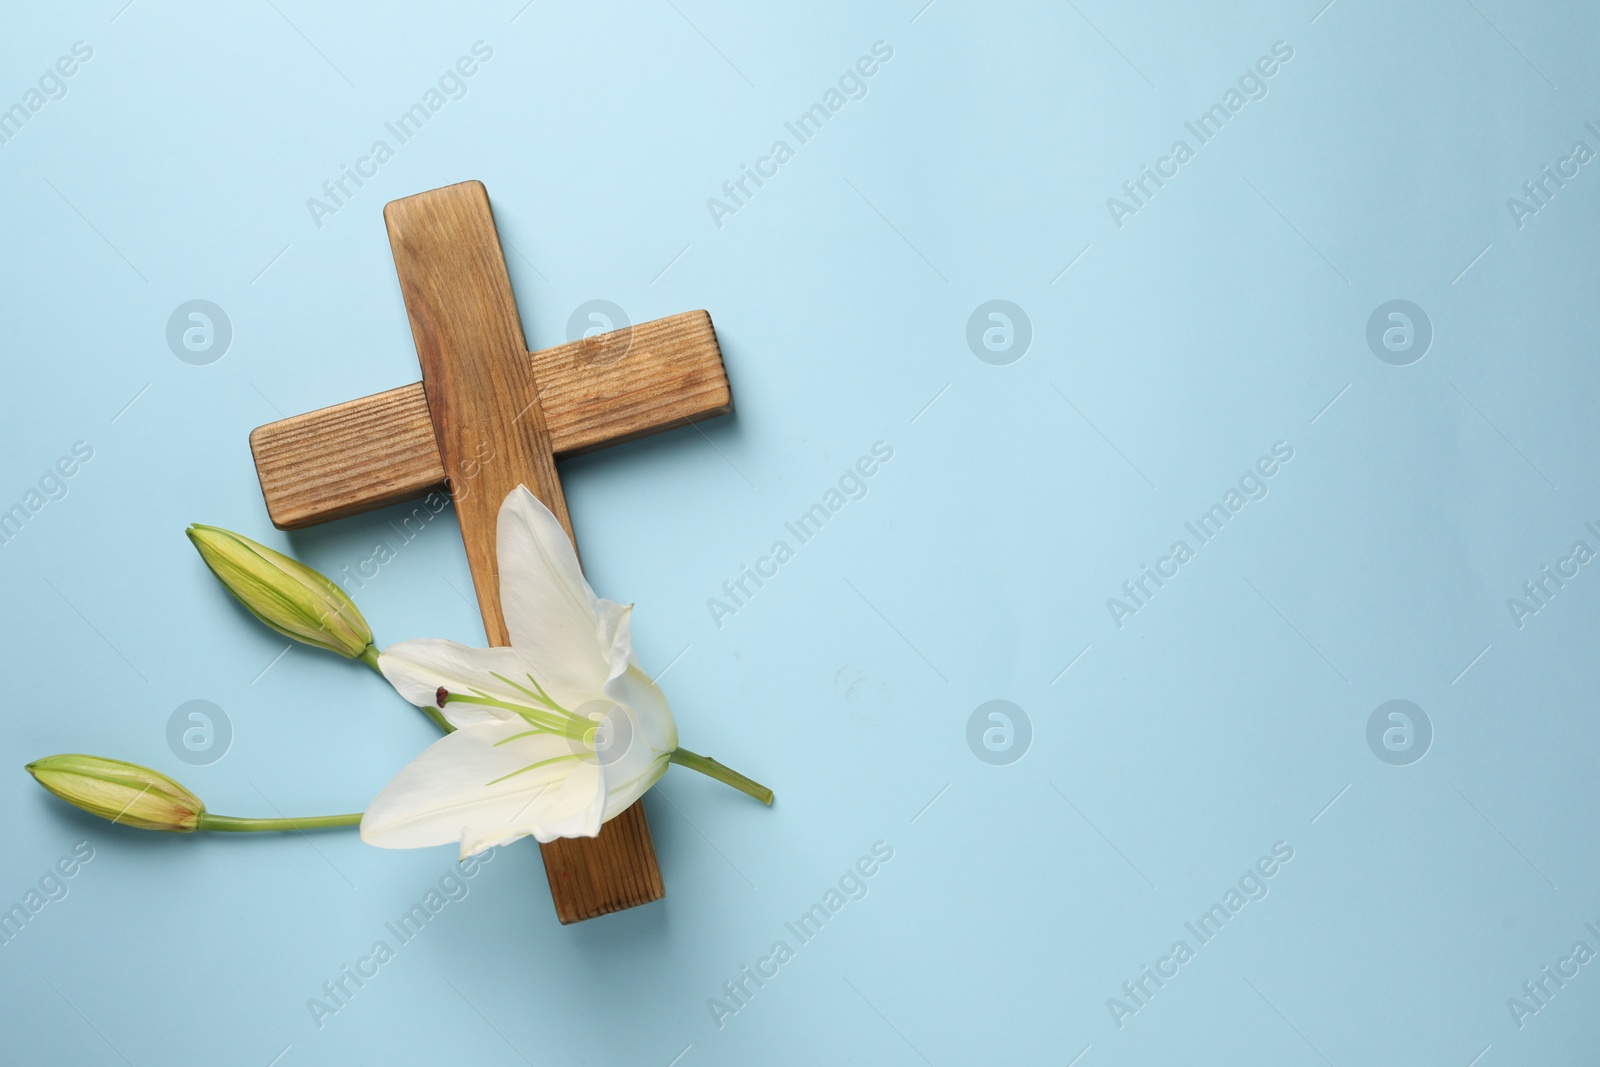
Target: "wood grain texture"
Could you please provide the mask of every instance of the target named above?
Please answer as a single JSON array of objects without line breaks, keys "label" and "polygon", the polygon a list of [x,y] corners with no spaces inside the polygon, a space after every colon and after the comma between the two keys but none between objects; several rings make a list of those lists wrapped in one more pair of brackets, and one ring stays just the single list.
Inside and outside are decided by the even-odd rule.
[{"label": "wood grain texture", "polygon": [[[704,311],[692,311],[528,354],[551,442],[558,459],[730,412],[731,390],[710,316]],[[422,496],[444,485],[445,475],[422,383],[412,384],[260,426],[249,437],[270,519],[279,529],[299,529]]]},{"label": "wood grain texture", "polygon": [[496,527],[499,508],[506,495],[522,483],[544,502],[571,535],[571,527],[547,429],[486,192],[480,182],[465,182],[388,203],[384,210],[402,295],[412,328],[437,448],[452,494],[490,645],[509,644],[499,603]]},{"label": "wood grain texture", "polygon": [[[572,534],[552,445],[487,196],[481,182],[465,182],[388,203],[384,212],[401,288],[416,344],[438,455],[449,482],[489,642],[497,647],[510,644],[500,604],[496,538],[498,510],[506,495],[521,483],[536,494]],[[557,915],[565,924],[661,898],[663,889],[643,810],[638,806],[605,826],[597,838],[569,840],[543,847]]]}]

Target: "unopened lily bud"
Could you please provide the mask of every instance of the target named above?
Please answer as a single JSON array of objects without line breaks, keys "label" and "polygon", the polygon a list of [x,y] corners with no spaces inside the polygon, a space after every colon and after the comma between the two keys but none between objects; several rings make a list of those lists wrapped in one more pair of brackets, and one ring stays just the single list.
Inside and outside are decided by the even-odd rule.
[{"label": "unopened lily bud", "polygon": [[187,833],[197,830],[206,811],[203,802],[180,784],[159,772],[121,761],[80,754],[62,754],[41,759],[27,765],[27,770],[49,791],[78,808],[115,823],[145,829]]},{"label": "unopened lily bud", "polygon": [[294,640],[355,659],[373,655],[371,629],[349,596],[333,581],[296,560],[238,534],[220,528],[196,524],[185,531],[212,572],[253,615],[275,631]]}]

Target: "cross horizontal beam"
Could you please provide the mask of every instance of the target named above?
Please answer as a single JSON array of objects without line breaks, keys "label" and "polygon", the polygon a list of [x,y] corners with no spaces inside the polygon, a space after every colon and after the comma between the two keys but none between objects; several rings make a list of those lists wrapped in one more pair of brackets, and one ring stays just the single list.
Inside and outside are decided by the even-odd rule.
[{"label": "cross horizontal beam", "polygon": [[[731,411],[731,391],[709,314],[702,309],[656,320],[528,354],[556,457],[574,455]],[[444,487],[446,476],[421,382],[259,426],[249,437],[270,519],[280,529],[298,529],[407,500]]]}]

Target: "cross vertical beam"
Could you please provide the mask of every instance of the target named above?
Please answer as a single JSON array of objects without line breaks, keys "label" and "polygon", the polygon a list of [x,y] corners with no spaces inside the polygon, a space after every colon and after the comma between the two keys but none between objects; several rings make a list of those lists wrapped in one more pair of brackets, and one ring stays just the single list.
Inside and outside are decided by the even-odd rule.
[{"label": "cross vertical beam", "polygon": [[[383,211],[422,371],[424,391],[442,466],[452,492],[489,644],[509,645],[499,598],[496,534],[499,505],[517,484],[526,484],[572,533],[551,442],[487,194],[481,182],[469,181],[390,202]],[[558,917],[565,924],[662,898],[664,891],[642,805],[636,803],[592,839],[566,839],[541,846]]]}]

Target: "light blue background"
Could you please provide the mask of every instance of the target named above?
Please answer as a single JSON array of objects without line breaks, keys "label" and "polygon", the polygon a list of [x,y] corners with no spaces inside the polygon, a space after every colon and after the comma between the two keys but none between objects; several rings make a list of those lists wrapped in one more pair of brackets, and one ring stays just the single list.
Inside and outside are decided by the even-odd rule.
[{"label": "light blue background", "polygon": [[[0,34],[0,103],[10,104],[79,39],[94,56],[0,153],[6,387],[0,391],[0,508],[13,504],[78,440],[95,456],[0,554],[7,729],[0,744],[0,904],[10,906],[80,840],[95,857],[0,953],[0,1023],[10,1062],[270,1064],[421,1062],[528,1063],[1585,1064],[1600,1041],[1600,964],[1591,963],[1519,1030],[1506,1002],[1600,923],[1595,706],[1600,577],[1588,566],[1519,630],[1505,603],[1600,521],[1594,343],[1600,164],[1590,164],[1519,230],[1505,202],[1600,122],[1600,10],[1488,0],[1017,4],[498,3],[351,11],[293,0],[214,6],[111,0],[70,10],[11,5]],[[555,921],[535,847],[511,846],[319,1029],[307,1005],[453,866],[453,851],[379,852],[347,832],[221,839],[140,834],[81,817],[38,790],[20,766],[49,752],[90,750],[163,768],[229,815],[359,809],[434,734],[366,671],[278,640],[225,599],[181,534],[191,520],[234,527],[336,574],[396,538],[397,508],[287,536],[268,525],[245,436],[256,425],[418,378],[380,212],[385,201],[472,177],[490,190],[530,343],[555,344],[584,300],[612,299],[638,321],[703,306],[716,320],[738,414],[564,464],[564,483],[593,585],[637,606],[637,646],[672,698],[685,742],[775,786],[771,811],[679,768],[647,800],[666,901],[564,929]],[[358,594],[380,638],[483,638],[453,518],[445,514]],[[494,57],[338,214],[315,226],[305,203],[479,39]],[[1295,51],[1267,88],[1119,230],[1105,205],[1278,40]],[[1269,888],[1119,1029],[1106,1005],[1278,840],[1295,850]],[[1278,440],[1295,458],[1122,629],[1105,605]],[[720,630],[706,604],[880,439],[894,460]],[[722,1029],[706,1005],[879,840],[895,858]],[[881,39],[894,58],[734,216],[714,224],[705,203]],[[171,310],[195,297],[217,302],[234,324],[231,350],[209,367],[180,363],[163,339]],[[1390,367],[1366,347],[1367,316],[1394,297],[1422,305],[1436,334],[1420,363]],[[1367,749],[1368,714],[1395,697],[1424,707],[1436,736],[1421,762],[1395,768]],[[166,748],[167,717],[191,698],[217,702],[235,730],[225,759],[189,768]],[[989,366],[966,347],[968,314],[995,297],[1024,307],[1035,337],[1019,363]],[[967,716],[995,697],[1025,709],[1034,740],[1019,763],[990,767],[967,749]]]}]

